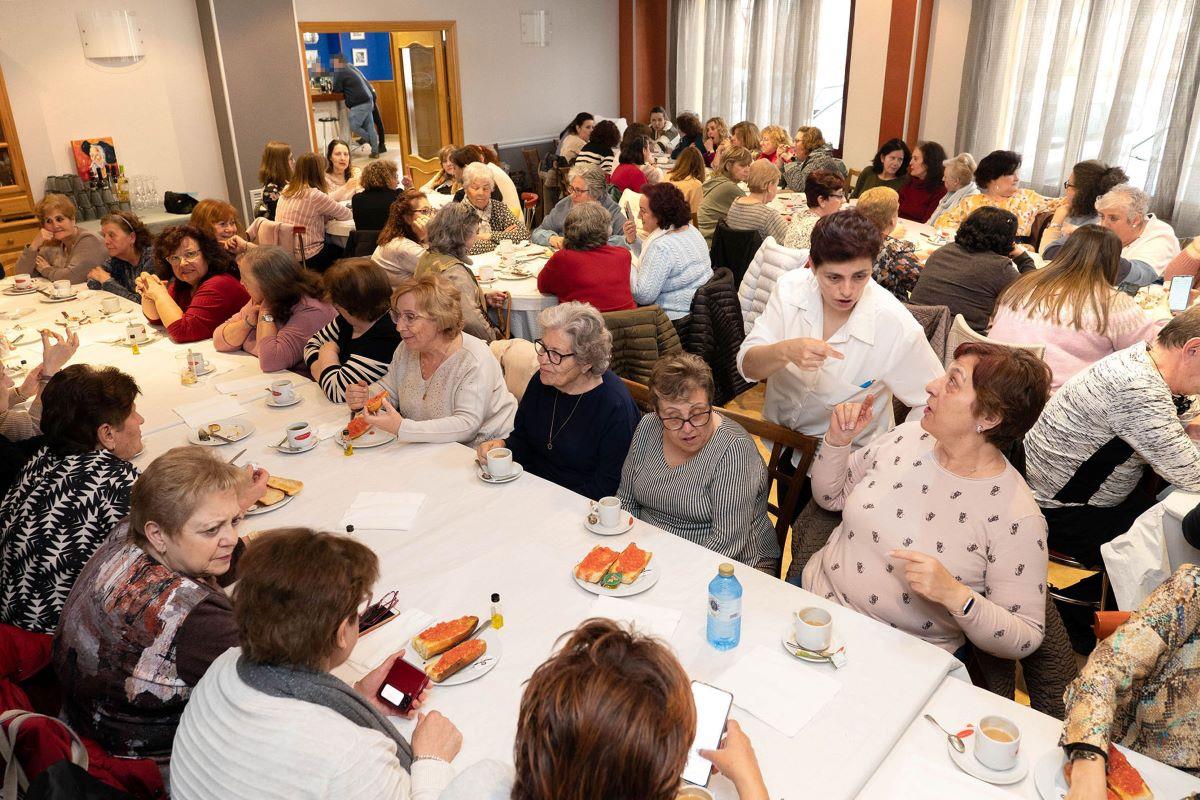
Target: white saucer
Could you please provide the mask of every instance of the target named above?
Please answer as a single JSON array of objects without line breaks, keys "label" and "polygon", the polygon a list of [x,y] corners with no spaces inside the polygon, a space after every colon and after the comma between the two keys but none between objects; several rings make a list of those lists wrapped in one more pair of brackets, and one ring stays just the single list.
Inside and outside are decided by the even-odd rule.
[{"label": "white saucer", "polygon": [[655,585],[659,578],[659,573],[653,560],[651,562],[635,581],[629,584],[622,584],[612,589],[606,588],[599,583],[590,583],[575,576],[572,568],[572,577],[577,584],[586,591],[598,595],[618,597],[626,597],[642,593]]},{"label": "white saucer", "polygon": [[[432,683],[433,686],[443,687],[464,684],[482,677],[493,669],[503,654],[502,640],[497,630],[489,627],[476,637],[486,642],[487,650],[479,659],[439,683]],[[442,653],[427,661],[423,661],[413,648],[408,647],[403,659],[422,671],[425,666],[435,662],[443,656]]]},{"label": "white saucer", "polygon": [[491,484],[503,484],[511,482],[520,477],[523,473],[523,468],[519,463],[514,461],[513,464],[513,473],[508,476],[501,478],[494,478],[486,476],[481,465],[476,464],[477,475],[483,482]]},{"label": "white saucer", "polygon": [[[966,752],[960,754],[946,739],[946,748],[953,762],[963,771],[971,776],[986,782],[997,785],[1006,785],[1015,783],[1023,779],[1029,771],[1029,763],[1025,755],[1019,753],[1017,763],[1012,769],[1001,771],[990,769],[978,761],[973,754],[973,743],[969,737],[964,742],[966,746]],[[980,735],[977,730],[974,735]]]},{"label": "white saucer", "polygon": [[584,527],[589,531],[595,534],[605,536],[614,536],[623,534],[631,530],[634,524],[634,519],[632,515],[622,510],[622,514],[627,518],[624,524],[619,522],[618,525],[611,527],[604,526],[598,522],[594,524],[590,522],[586,516],[584,519]]},{"label": "white saucer", "polygon": [[3,294],[11,296],[23,296],[37,291],[36,287],[31,286],[25,289],[18,289],[14,285],[3,290]]},{"label": "white saucer", "polygon": [[318,445],[320,440],[314,431],[310,439],[310,443],[306,446],[298,448],[293,448],[287,444],[286,438],[283,444],[272,447],[280,453],[289,454],[299,454],[310,451]]},{"label": "white saucer", "polygon": [[252,516],[267,513],[278,509],[290,503],[296,495],[289,495],[285,494],[284,498],[278,502],[269,506],[263,506],[256,504],[243,513],[247,516]]},{"label": "white saucer", "polygon": [[46,303],[58,303],[65,302],[77,299],[79,297],[79,293],[77,292],[71,295],[62,297],[44,296],[41,298],[41,302]]},{"label": "white saucer", "polygon": [[824,663],[830,661],[832,655],[845,645],[844,640],[835,633],[831,636],[830,646],[821,653],[816,653],[800,648],[795,639],[794,630],[790,625],[781,636],[781,643],[790,655],[803,660],[815,663]]},{"label": "white saucer", "polygon": [[[158,341],[163,338],[161,334],[156,331],[150,331],[146,340],[135,343],[140,347],[148,345]],[[126,335],[114,341],[106,342],[124,347],[132,348],[133,344]]]},{"label": "white saucer", "polygon": [[275,408],[284,408],[293,406],[301,402],[303,398],[298,395],[294,396],[292,401],[284,403],[276,403],[271,400],[272,395],[268,394],[268,399],[265,401],[267,406]]},{"label": "white saucer", "polygon": [[210,363],[207,363],[207,368],[202,371],[197,370],[193,368],[194,375],[198,378],[207,376],[211,374],[216,371],[216,367]]}]

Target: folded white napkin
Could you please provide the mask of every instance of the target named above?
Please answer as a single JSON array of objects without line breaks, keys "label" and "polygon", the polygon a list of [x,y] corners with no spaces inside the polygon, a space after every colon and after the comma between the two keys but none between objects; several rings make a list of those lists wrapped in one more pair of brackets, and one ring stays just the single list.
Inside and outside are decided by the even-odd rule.
[{"label": "folded white napkin", "polygon": [[339,524],[339,528],[352,525],[358,530],[410,530],[425,498],[425,494],[408,492],[360,492],[345,513]]},{"label": "folded white napkin", "polygon": [[841,685],[837,680],[823,675],[780,650],[759,645],[748,652],[714,681],[714,685],[732,693],[735,704],[791,739],[840,691]]},{"label": "folded white napkin", "polygon": [[199,426],[208,424],[216,420],[237,416],[245,413],[247,409],[231,397],[219,396],[177,406],[173,410],[185,423],[188,427],[195,428]]},{"label": "folded white napkin", "polygon": [[411,649],[411,639],[418,633],[431,625],[435,619],[431,615],[418,609],[409,608],[403,611],[394,619],[368,634],[361,637],[346,662],[333,670],[333,674],[349,683],[353,683],[378,666],[393,653],[403,649]]},{"label": "folded white napkin", "polygon": [[332,438],[340,433],[345,429],[347,422],[346,418],[338,421],[320,424],[317,430],[318,438],[323,441]]},{"label": "folded white napkin", "polygon": [[666,640],[671,638],[681,618],[681,612],[677,610],[643,603],[628,599],[621,599],[603,595],[597,597],[589,609],[589,617],[602,617],[628,623],[640,632]]},{"label": "folded white napkin", "polygon": [[220,382],[215,384],[217,391],[223,394],[236,394],[254,391],[264,391],[273,382],[281,379],[278,375],[264,374],[241,379]]},{"label": "folded white napkin", "polygon": [[[893,800],[961,800],[966,797],[975,800],[1001,800],[1014,796],[962,772],[954,765],[948,753],[941,759],[933,759],[917,756],[908,760],[897,784],[888,788]],[[966,755],[972,757],[970,746]],[[1031,758],[1032,754],[1026,754],[1025,758]]]}]

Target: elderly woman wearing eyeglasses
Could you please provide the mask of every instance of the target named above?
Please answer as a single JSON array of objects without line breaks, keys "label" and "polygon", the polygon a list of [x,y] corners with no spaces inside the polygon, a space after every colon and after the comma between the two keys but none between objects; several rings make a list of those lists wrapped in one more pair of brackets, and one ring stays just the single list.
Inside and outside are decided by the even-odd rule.
[{"label": "elderly woman wearing eyeglasses", "polygon": [[623,508],[638,518],[720,554],[771,574],[777,574],[781,552],[767,513],[768,477],[761,457],[746,430],[713,409],[714,381],[710,367],[695,354],[683,353],[658,360],[652,372],[650,386],[656,412],[642,417],[623,467],[618,495]]},{"label": "elderly woman wearing eyeglasses", "polygon": [[155,255],[158,261],[169,266],[174,278],[165,283],[156,275],[144,272],[135,279],[135,286],[142,299],[142,310],[149,321],[164,326],[170,339],[177,343],[187,343],[211,338],[216,328],[230,318],[250,300],[249,294],[238,279],[239,274],[232,255],[218,244],[211,235],[191,225],[171,228],[164,231],[155,244]]},{"label": "elderly woman wearing eyeglasses", "polygon": [[544,335],[534,342],[540,370],[531,378],[517,409],[513,430],[509,438],[488,440],[477,447],[480,464],[490,449],[507,446],[525,470],[592,499],[614,494],[619,484],[622,466],[640,415],[624,383],[609,369],[613,339],[597,309],[587,303],[571,302],[544,309],[538,317]]}]

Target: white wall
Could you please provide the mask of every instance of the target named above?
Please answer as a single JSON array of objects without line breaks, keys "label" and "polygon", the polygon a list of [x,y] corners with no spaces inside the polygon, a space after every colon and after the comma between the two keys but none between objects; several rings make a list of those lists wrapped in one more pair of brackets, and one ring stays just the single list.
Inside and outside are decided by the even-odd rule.
[{"label": "white wall", "polygon": [[12,0],[0,3],[0,59],[35,200],[41,197],[45,176],[75,172],[69,141],[92,136],[112,135],[120,161],[131,174],[156,175],[159,190],[190,191],[198,197],[227,197],[194,0],[123,0],[118,6],[136,12],[143,32],[147,56],[140,65],[116,73],[92,67],[84,58],[74,12],[98,6],[91,0]]},{"label": "white wall", "polygon": [[[511,0],[405,0],[346,0],[332,5],[325,0],[295,0],[297,19],[303,22],[338,20],[388,21],[421,20],[456,20],[465,136],[468,142],[502,144],[556,136],[577,111],[587,110],[597,115],[616,117],[619,109],[618,10],[617,0],[540,0],[534,3]],[[544,48],[521,46],[519,10],[532,8],[550,10],[550,45]]]},{"label": "white wall", "polygon": [[961,82],[971,15],[971,4],[962,0],[938,0],[934,8],[929,55],[921,122],[921,138],[940,142],[949,153],[953,154],[961,92]]}]

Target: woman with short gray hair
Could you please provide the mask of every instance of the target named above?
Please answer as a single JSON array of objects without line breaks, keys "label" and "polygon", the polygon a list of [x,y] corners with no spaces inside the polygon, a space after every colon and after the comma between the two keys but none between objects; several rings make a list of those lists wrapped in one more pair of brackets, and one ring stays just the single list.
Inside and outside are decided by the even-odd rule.
[{"label": "woman with short gray hair", "polygon": [[502,239],[518,242],[529,238],[529,233],[523,221],[515,217],[512,211],[502,201],[491,198],[496,183],[488,165],[482,162],[474,162],[466,165],[461,174],[464,191],[462,205],[470,209],[479,220],[478,237],[469,252],[473,255],[491,252]]},{"label": "woman with short gray hair", "polygon": [[564,225],[564,248],[553,254],[538,275],[537,284],[540,292],[555,296],[561,302],[577,301],[589,303],[601,312],[628,310],[636,307],[631,290],[630,274],[632,257],[630,251],[607,243],[610,229],[610,215],[599,203],[587,202],[576,205],[568,212]]},{"label": "woman with short gray hair", "polygon": [[507,439],[496,439],[482,443],[477,450],[477,459],[484,464],[487,452],[496,447],[509,447],[514,460],[530,472],[591,499],[613,495],[620,482],[621,469],[640,415],[625,384],[610,370],[612,337],[597,309],[586,303],[568,302],[543,310],[539,316],[543,337],[535,341],[539,369],[530,380],[517,410],[513,431]]},{"label": "woman with short gray hair", "polygon": [[1167,265],[1180,251],[1179,242],[1172,227],[1149,212],[1150,198],[1147,193],[1125,182],[1115,186],[1096,200],[1095,207],[1100,219],[1099,224],[1117,234],[1122,244],[1122,261],[1117,281],[1128,287],[1140,287],[1156,282],[1162,275]]},{"label": "woman with short gray hair", "polygon": [[465,331],[470,334],[485,341],[494,341],[499,333],[488,317],[487,310],[488,305],[503,305],[506,292],[492,292],[485,295],[470,267],[470,251],[478,236],[479,219],[466,202],[450,204],[439,210],[429,223],[426,232],[427,251],[417,259],[414,277],[419,278],[427,274],[442,274],[459,290]]},{"label": "woman with short gray hair", "polygon": [[560,249],[565,245],[564,229],[566,218],[570,210],[582,204],[595,202],[608,212],[610,221],[608,243],[618,246],[624,245],[623,226],[626,218],[620,207],[609,195],[607,189],[607,176],[601,168],[591,164],[577,164],[568,172],[567,187],[567,196],[560,200],[533,233],[531,238],[534,243]]}]

